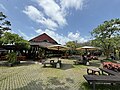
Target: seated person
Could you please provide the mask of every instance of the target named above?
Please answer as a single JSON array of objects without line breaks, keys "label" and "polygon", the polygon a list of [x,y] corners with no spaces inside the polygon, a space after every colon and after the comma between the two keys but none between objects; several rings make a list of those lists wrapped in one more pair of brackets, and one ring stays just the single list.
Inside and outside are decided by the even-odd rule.
[{"label": "seated person", "polygon": [[88,61],[87,57],[84,55],[82,55],[83,63],[84,64],[86,64]]},{"label": "seated person", "polygon": [[91,60],[91,54],[89,52],[87,55],[87,59],[90,60]]}]

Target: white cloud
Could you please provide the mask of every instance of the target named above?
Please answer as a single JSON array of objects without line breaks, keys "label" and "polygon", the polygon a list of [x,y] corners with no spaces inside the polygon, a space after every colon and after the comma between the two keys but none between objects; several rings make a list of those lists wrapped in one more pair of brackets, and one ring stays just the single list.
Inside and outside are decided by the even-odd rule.
[{"label": "white cloud", "polygon": [[48,18],[48,19],[45,18],[43,14],[43,13],[33,6],[28,6],[24,8],[26,9],[22,11],[27,15],[28,15],[29,18],[38,23],[40,23],[44,25],[48,28],[53,29],[57,28],[58,26],[54,21]]},{"label": "white cloud", "polygon": [[63,9],[75,8],[77,10],[78,9],[82,9],[84,0],[59,0],[61,1],[61,5]]},{"label": "white cloud", "polygon": [[4,10],[4,11],[8,11],[7,10],[3,4],[0,4],[0,8]]},{"label": "white cloud", "polygon": [[35,30],[36,33],[41,34],[44,32],[42,29],[37,29],[39,30]]},{"label": "white cloud", "polygon": [[25,7],[25,10],[23,11],[27,16],[28,14],[28,17],[32,19],[34,21],[38,22],[38,20],[41,20],[43,16],[43,15],[38,9],[33,6],[29,6]]},{"label": "white cloud", "polygon": [[72,39],[77,40],[80,36],[81,35],[77,32],[74,34],[73,32],[69,32],[68,35],[69,38]]},{"label": "white cloud", "polygon": [[63,26],[67,24],[65,17],[65,13],[63,13],[60,6],[53,0],[37,0],[38,3],[40,7],[42,7],[44,10],[45,14],[53,20],[57,22],[60,26]]},{"label": "white cloud", "polygon": [[76,33],[70,32],[68,34],[68,38],[72,40],[72,41],[76,41],[77,40],[79,42],[84,42],[88,41],[88,37],[84,38],[86,37],[81,37],[80,34],[81,33],[77,31]]},{"label": "white cloud", "polygon": [[53,21],[54,20],[48,19],[42,18],[44,19],[39,21],[41,24],[42,22],[42,24],[47,26],[47,28],[54,30],[59,26]]},{"label": "white cloud", "polygon": [[70,9],[68,8],[75,8],[76,10],[81,9],[82,9],[83,5],[83,1],[85,0],[58,0],[60,1],[54,0],[31,0],[37,3],[38,4],[37,8],[31,5],[30,6],[26,6],[25,8],[26,9],[22,11],[30,18],[34,21],[38,23],[40,23],[45,26],[46,30],[47,28],[49,29],[56,30],[56,29],[64,26],[68,24],[67,21],[66,17],[67,17],[69,11],[66,11]]}]

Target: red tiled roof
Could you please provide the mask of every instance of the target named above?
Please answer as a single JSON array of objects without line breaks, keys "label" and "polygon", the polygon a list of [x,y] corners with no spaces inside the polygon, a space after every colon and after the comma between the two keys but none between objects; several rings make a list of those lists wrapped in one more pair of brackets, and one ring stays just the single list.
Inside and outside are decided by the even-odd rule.
[{"label": "red tiled roof", "polygon": [[48,42],[54,44],[59,44],[57,42],[45,33],[44,33],[28,41],[32,42],[30,41],[35,42]]}]

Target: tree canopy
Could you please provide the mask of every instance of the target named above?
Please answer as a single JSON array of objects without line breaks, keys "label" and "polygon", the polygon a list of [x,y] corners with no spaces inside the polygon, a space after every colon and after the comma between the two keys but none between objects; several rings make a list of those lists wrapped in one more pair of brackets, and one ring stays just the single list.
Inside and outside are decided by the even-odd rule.
[{"label": "tree canopy", "polygon": [[102,24],[101,24],[91,32],[91,33],[94,38],[94,40],[92,42],[98,46],[100,46],[103,50],[105,54],[107,57],[108,58],[112,48],[115,46],[117,46],[118,43],[120,39],[120,19],[111,19],[110,21],[106,21]]},{"label": "tree canopy", "polygon": [[5,19],[8,17],[1,12],[0,13],[0,38],[4,32],[12,29],[10,29],[11,23],[7,20]]},{"label": "tree canopy", "polygon": [[0,38],[2,39],[0,39],[3,45],[9,44],[13,44],[17,46],[18,48],[16,49],[22,49],[20,48],[27,49],[31,46],[30,45],[29,42],[26,40],[25,40],[17,34],[13,34],[9,32],[5,32],[3,36]]},{"label": "tree canopy", "polygon": [[76,48],[76,44],[75,41],[70,41],[66,43],[66,46],[70,47],[71,49],[75,49]]}]

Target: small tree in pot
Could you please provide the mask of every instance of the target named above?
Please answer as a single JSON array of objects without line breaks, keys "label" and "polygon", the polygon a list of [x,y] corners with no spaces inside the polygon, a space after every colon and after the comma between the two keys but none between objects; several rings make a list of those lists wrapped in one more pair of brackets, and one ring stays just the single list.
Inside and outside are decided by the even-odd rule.
[{"label": "small tree in pot", "polygon": [[12,52],[7,54],[8,64],[10,66],[12,66],[17,63],[17,56],[15,52]]}]

